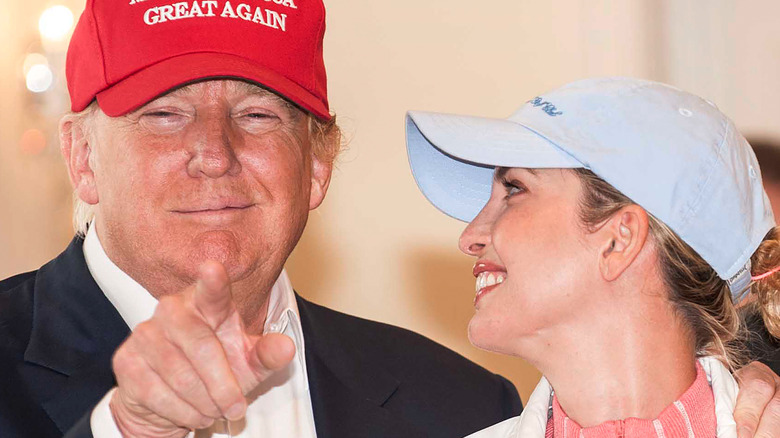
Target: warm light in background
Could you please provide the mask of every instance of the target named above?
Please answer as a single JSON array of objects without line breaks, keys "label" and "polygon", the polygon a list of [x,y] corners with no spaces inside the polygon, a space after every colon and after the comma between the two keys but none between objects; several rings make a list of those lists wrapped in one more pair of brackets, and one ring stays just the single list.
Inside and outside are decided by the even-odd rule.
[{"label": "warm light in background", "polygon": [[48,65],[48,59],[43,55],[39,53],[30,53],[25,57],[23,65],[24,76],[27,77],[28,74],[33,66],[41,64],[44,65]]},{"label": "warm light in background", "polygon": [[44,92],[50,88],[53,82],[53,75],[51,69],[46,64],[37,64],[32,66],[26,76],[26,85],[29,90],[36,93],[40,93]]},{"label": "warm light in background", "polygon": [[29,129],[24,132],[20,140],[20,148],[23,153],[30,155],[38,155],[46,148],[46,136],[40,129]]},{"label": "warm light in background", "polygon": [[39,32],[44,40],[57,41],[62,41],[67,37],[74,23],[74,16],[71,10],[65,6],[59,5],[47,8],[41,15],[39,21]]}]

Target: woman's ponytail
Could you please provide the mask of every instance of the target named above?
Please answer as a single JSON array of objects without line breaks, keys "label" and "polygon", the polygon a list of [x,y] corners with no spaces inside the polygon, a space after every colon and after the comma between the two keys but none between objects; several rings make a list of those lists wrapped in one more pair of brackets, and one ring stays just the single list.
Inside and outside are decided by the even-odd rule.
[{"label": "woman's ponytail", "polygon": [[761,316],[768,331],[773,337],[780,339],[780,227],[774,227],[766,236],[751,258],[752,267],[751,272],[754,280],[751,289],[751,294],[754,298],[753,304]]}]

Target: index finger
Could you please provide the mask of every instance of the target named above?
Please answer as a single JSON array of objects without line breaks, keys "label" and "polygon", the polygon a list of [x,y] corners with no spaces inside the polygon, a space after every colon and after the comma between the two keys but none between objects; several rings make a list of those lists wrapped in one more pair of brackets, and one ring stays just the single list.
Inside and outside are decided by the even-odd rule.
[{"label": "index finger", "polygon": [[200,277],[196,284],[192,299],[195,307],[200,313],[210,327],[215,330],[226,320],[235,309],[233,304],[229,278],[225,269],[221,263],[214,261],[207,261],[200,266]]},{"label": "index finger", "polygon": [[[776,377],[766,365],[754,362],[736,372],[740,384],[740,388],[734,413],[739,438],[753,438],[761,429],[765,433],[778,425],[775,418],[779,412],[775,412],[780,405],[776,392]],[[776,433],[767,436],[780,436]]]}]

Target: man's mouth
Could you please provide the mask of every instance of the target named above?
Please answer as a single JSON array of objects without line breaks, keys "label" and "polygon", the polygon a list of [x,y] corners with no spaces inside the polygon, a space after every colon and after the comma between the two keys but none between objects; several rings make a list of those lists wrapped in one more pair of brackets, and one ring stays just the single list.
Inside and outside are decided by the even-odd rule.
[{"label": "man's mouth", "polygon": [[177,211],[180,213],[195,214],[200,213],[209,214],[207,213],[230,212],[234,211],[245,210],[251,206],[240,207],[226,206],[225,207],[213,208],[202,208],[187,210]]},{"label": "man's mouth", "polygon": [[187,214],[203,214],[226,213],[230,213],[248,209],[254,205],[253,203],[237,199],[214,199],[196,205],[179,208],[172,210],[176,213]]}]

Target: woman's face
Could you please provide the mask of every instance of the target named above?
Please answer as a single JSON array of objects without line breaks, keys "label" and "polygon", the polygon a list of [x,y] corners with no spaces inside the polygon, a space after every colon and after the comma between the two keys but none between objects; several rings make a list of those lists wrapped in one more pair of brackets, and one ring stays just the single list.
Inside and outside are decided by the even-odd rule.
[{"label": "woman's face", "polygon": [[477,284],[474,304],[476,312],[469,324],[469,337],[474,346],[503,353],[527,356],[529,347],[555,339],[555,333],[567,333],[598,301],[592,294],[592,288],[600,277],[598,267],[598,247],[579,220],[580,181],[573,171],[564,169],[545,169],[499,168],[495,172],[491,198],[480,213],[462,233],[459,244],[461,251],[477,258],[474,269]]}]

